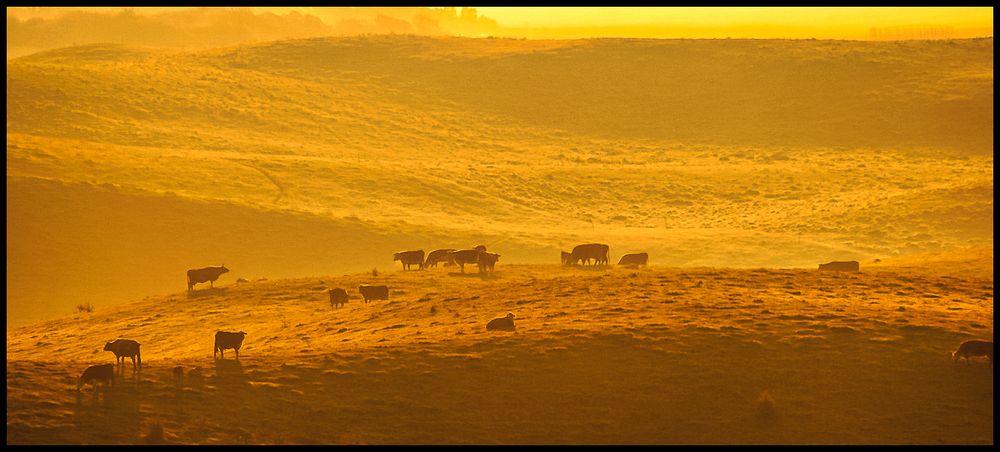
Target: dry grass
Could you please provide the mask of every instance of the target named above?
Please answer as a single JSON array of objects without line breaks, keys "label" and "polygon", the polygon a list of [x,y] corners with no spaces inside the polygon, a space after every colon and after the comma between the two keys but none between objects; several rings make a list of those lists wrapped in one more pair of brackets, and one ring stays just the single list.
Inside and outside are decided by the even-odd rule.
[{"label": "dry grass", "polygon": [[[665,268],[592,270],[557,266],[498,265],[495,278],[465,277],[447,270],[328,276],[281,280],[227,286],[207,297],[190,299],[182,292],[104,310],[88,319],[68,317],[8,332],[8,442],[13,443],[131,443],[139,436],[126,427],[155,416],[180,443],[216,444],[417,443],[815,444],[992,443],[992,370],[985,362],[956,366],[949,355],[965,338],[992,338],[992,279],[949,275],[930,260],[924,272],[888,266],[856,274],[790,269]],[[110,361],[111,355],[99,350],[104,337],[132,337],[143,344],[143,371],[111,390],[106,401],[74,400],[73,378],[85,365]],[[395,294],[389,302],[353,303],[331,311],[325,291],[329,287],[355,287],[361,283],[386,283]],[[249,332],[239,360],[211,360],[211,334],[218,328],[238,328]],[[487,320],[515,312],[518,332],[500,334],[484,331]],[[171,370],[178,365],[205,370],[202,380],[190,375],[179,388]],[[87,422],[124,424],[124,431],[92,431]],[[83,422],[84,413],[103,413]],[[239,427],[223,421],[239,417]]]}]

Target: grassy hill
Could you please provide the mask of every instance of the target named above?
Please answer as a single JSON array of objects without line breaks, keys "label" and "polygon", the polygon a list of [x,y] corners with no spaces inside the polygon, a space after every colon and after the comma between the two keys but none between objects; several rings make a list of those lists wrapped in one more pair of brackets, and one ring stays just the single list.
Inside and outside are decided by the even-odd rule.
[{"label": "grassy hill", "polygon": [[678,266],[809,267],[834,259],[866,260],[970,246],[993,246],[992,39],[924,42],[874,42],[751,40],[597,40],[551,41],[375,36],[358,38],[291,40],[192,52],[105,45],[63,48],[7,61],[8,326],[69,313],[78,302],[105,306],[177,289],[185,269],[225,263],[239,276],[286,277],[392,269],[391,253],[403,249],[460,248],[483,243],[502,254],[504,263],[555,263],[557,252],[588,241],[610,243],[614,259],[626,252],[649,251],[653,263]]},{"label": "grassy hill", "polygon": [[[640,270],[569,268],[553,265],[498,265],[495,273],[482,276],[443,269],[227,283],[189,293],[182,291],[7,330],[7,444],[125,444],[162,441],[148,435],[159,426],[166,442],[188,444],[612,443],[617,444],[988,444],[993,442],[992,371],[984,359],[954,365],[949,354],[965,339],[993,337],[992,250],[974,249],[863,265],[858,275],[802,269],[650,268]],[[88,387],[78,395],[74,380],[87,365],[112,362],[113,354],[101,350],[104,342],[120,336],[141,342],[143,367],[136,375],[127,363],[114,389],[101,394]],[[212,336],[217,329],[248,332],[240,359],[212,360]],[[355,287],[363,282],[388,284],[391,300],[363,304]],[[515,312],[517,333],[485,331],[487,320]],[[352,297],[344,307],[330,308],[326,289],[346,287]],[[180,382],[171,375],[176,365],[187,375]]]}]

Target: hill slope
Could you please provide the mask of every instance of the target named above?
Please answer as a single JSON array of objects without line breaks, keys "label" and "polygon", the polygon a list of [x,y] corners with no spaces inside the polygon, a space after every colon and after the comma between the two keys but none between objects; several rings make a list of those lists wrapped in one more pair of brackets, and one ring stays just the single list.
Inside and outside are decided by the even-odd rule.
[{"label": "hill slope", "polygon": [[239,275],[289,276],[391,268],[393,250],[487,245],[503,254],[505,263],[554,263],[557,251],[588,242],[609,243],[613,255],[647,250],[655,264],[680,266],[809,267],[828,260],[863,260],[969,246],[993,246],[992,39],[902,43],[744,40],[612,40],[536,41],[383,36],[379,37],[293,40],[193,52],[96,45],[53,50],[7,61],[7,150],[8,326],[68,313],[82,301],[104,306],[174,289],[186,269],[228,263]]},{"label": "hill slope", "polygon": [[[163,427],[167,442],[210,444],[271,443],[504,443],[724,444],[739,443],[876,444],[993,443],[992,371],[984,361],[954,365],[949,354],[964,339],[993,337],[992,251],[949,257],[988,276],[952,276],[949,265],[935,266],[931,258],[919,272],[886,262],[855,275],[790,269],[599,269],[503,265],[487,277],[439,270],[258,281],[157,297],[7,331],[8,443],[137,444],[154,423]],[[103,395],[88,388],[76,396],[74,378],[89,364],[112,362],[102,343],[115,337],[133,338],[142,343],[143,369],[133,376],[129,362],[115,388]],[[240,359],[212,360],[212,334],[218,329],[248,332]],[[390,300],[362,303],[355,288],[359,283],[385,283],[391,288]],[[485,332],[484,323],[509,311],[516,314],[517,333]],[[343,308],[331,309],[325,290],[345,286],[353,297]],[[170,370],[179,364],[187,372],[184,381],[175,381]],[[765,390],[774,402],[757,402]]]}]

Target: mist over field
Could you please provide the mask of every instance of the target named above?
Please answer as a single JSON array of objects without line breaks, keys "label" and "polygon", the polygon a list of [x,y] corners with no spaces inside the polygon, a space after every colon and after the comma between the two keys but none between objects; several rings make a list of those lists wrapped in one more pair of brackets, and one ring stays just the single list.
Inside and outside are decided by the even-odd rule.
[{"label": "mist over field", "polygon": [[[983,362],[954,365],[950,354],[964,339],[993,339],[993,38],[914,41],[612,39],[536,40],[413,35],[331,36],[331,25],[302,15],[254,15],[201,46],[185,37],[222,26],[188,19],[215,15],[197,10],[131,17],[149,36],[132,36],[130,43],[73,44],[73,33],[103,21],[91,12],[28,21],[8,16],[7,105],[7,277],[8,443],[123,444],[143,442],[153,423],[168,432],[162,441],[189,444],[623,443],[636,444],[856,444],[992,443],[992,369]],[[118,336],[142,342],[144,370],[101,399],[76,396],[73,385],[86,365],[110,362],[103,345]],[[494,273],[479,274],[475,265],[404,272],[392,253],[404,250],[466,249],[481,244],[502,256]],[[611,267],[560,266],[559,254],[585,242],[610,245]],[[248,332],[242,361],[207,361],[216,329]],[[224,265],[231,270],[212,284],[187,293],[187,269]],[[515,312],[518,332],[500,337],[484,329],[487,321]],[[390,301],[362,302],[358,284],[388,284]],[[816,272],[818,263],[858,260],[862,273]],[[649,266],[634,270],[613,266],[623,254],[649,252]],[[52,48],[11,58],[13,32],[26,49],[50,35]],[[351,293],[346,308],[331,308],[326,291],[338,286]],[[200,384],[171,380],[174,365],[206,376]],[[204,406],[218,406],[223,418],[245,416],[241,426],[222,425]],[[306,420],[296,426],[268,415],[276,411]],[[101,422],[122,423],[122,431],[100,431]]]},{"label": "mist over field", "polygon": [[104,305],[184,287],[183,270],[201,265],[231,264],[235,277],[284,277],[392,268],[392,253],[401,249],[461,248],[480,243],[503,248],[513,263],[557,263],[558,252],[579,243],[609,243],[614,254],[649,250],[656,265],[807,268],[829,260],[864,260],[992,243],[993,214],[992,133],[992,40],[923,42],[590,40],[538,41],[381,36],[295,40],[191,52],[158,50],[107,44],[47,51],[7,62],[8,260],[8,325],[63,314],[82,301]]}]

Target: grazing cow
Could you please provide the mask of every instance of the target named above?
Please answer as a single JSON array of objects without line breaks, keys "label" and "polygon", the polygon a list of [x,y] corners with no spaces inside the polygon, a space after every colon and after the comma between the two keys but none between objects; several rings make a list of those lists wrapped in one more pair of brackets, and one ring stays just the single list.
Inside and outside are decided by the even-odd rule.
[{"label": "grazing cow", "polygon": [[424,268],[424,250],[417,250],[415,251],[403,251],[394,253],[393,261],[400,261],[403,265],[404,272],[412,265],[418,265],[420,270]]},{"label": "grazing cow", "polygon": [[496,253],[481,252],[478,262],[479,270],[480,273],[484,273],[486,270],[493,271],[496,263],[499,259],[500,255]]},{"label": "grazing cow", "polygon": [[648,253],[642,252],[644,253],[627,254],[623,255],[619,260],[618,265],[635,266],[644,266],[648,264]]},{"label": "grazing cow", "polygon": [[428,254],[424,266],[425,268],[432,267],[436,267],[439,262],[451,263],[453,266],[454,262],[449,258],[449,252],[456,251],[453,249],[440,249],[432,251]]},{"label": "grazing cow", "polygon": [[224,360],[224,349],[234,349],[237,361],[239,358],[239,351],[247,333],[242,331],[236,332],[231,332],[217,331],[215,335],[215,342],[213,356],[220,355]]},{"label": "grazing cow", "polygon": [[459,265],[462,273],[464,273],[464,264],[478,264],[480,255],[485,252],[478,249],[465,249],[463,250],[459,250],[453,251],[448,254],[455,263]]},{"label": "grazing cow", "polygon": [[341,288],[335,288],[328,291],[330,298],[330,302],[332,307],[336,308],[341,305],[345,305],[349,298],[348,294],[345,289]]},{"label": "grazing cow", "polygon": [[512,313],[508,313],[505,317],[501,318],[497,318],[490,321],[487,325],[486,329],[489,331],[515,331],[514,319],[515,315]]},{"label": "grazing cow", "polygon": [[78,392],[81,390],[84,384],[90,383],[96,386],[96,383],[109,384],[113,387],[114,385],[114,365],[110,364],[105,364],[101,365],[94,365],[87,368],[77,380]]},{"label": "grazing cow", "polygon": [[116,357],[116,365],[120,362],[123,367],[125,358],[127,357],[131,358],[133,362],[133,369],[141,366],[140,344],[134,340],[124,339],[116,339],[116,340],[106,343],[103,350],[113,352]]},{"label": "grazing cow", "polygon": [[580,261],[589,263],[591,258],[595,260],[595,265],[609,265],[609,246],[605,244],[585,244],[574,247],[568,261],[573,265]]},{"label": "grazing cow", "polygon": [[860,265],[858,261],[836,261],[828,263],[824,264],[819,264],[819,270],[824,271],[834,271],[855,272],[859,272]]},{"label": "grazing cow", "polygon": [[970,340],[962,343],[956,351],[952,354],[956,364],[962,356],[966,359],[967,365],[969,362],[969,356],[985,356],[989,358],[991,367],[993,364],[993,342],[980,340]]},{"label": "grazing cow", "polygon": [[360,285],[358,289],[362,295],[366,304],[370,301],[375,300],[389,300],[389,290],[387,286],[383,285],[378,286],[370,285]]},{"label": "grazing cow", "polygon": [[209,282],[214,289],[214,281],[218,279],[220,275],[230,271],[223,265],[219,267],[207,267],[199,269],[192,269],[187,271],[188,291],[192,291],[195,284],[205,282]]}]

